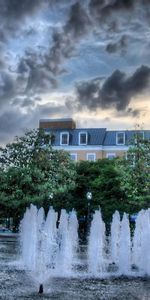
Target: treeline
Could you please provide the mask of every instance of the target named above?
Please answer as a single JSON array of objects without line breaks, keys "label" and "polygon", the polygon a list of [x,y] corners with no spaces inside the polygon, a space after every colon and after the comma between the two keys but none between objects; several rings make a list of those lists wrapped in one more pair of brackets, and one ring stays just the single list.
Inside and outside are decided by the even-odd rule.
[{"label": "treeline", "polygon": [[[54,150],[47,142],[47,138],[41,130],[27,131],[23,137],[16,137],[15,141],[3,148],[0,148],[0,217],[13,217],[16,222],[21,218],[26,208],[31,203],[35,204],[39,207],[44,206],[46,213],[51,205],[59,212],[62,207],[69,211],[74,208],[77,211],[79,218],[86,218],[89,213],[91,214],[96,209],[101,208],[105,221],[109,222],[114,211],[119,210],[121,214],[125,211],[130,214],[138,212],[140,209],[149,207],[150,203],[150,140],[143,140],[140,136],[136,136],[127,154],[127,158],[117,158],[112,160],[104,159],[95,162],[83,161],[74,164],[67,152]],[[92,200],[87,200],[87,192],[92,193]]]}]

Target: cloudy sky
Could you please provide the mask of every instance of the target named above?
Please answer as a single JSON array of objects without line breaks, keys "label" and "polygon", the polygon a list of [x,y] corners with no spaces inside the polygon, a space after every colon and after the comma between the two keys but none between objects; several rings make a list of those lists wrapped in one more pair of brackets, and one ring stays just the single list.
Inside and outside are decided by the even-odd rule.
[{"label": "cloudy sky", "polygon": [[137,123],[146,129],[150,128],[149,118],[150,114],[150,0],[144,0],[24,0],[0,0],[0,125],[0,143],[4,144],[23,132],[28,128],[36,128],[40,118],[72,117],[77,121],[77,125],[81,127],[105,127],[111,129],[133,129]]}]

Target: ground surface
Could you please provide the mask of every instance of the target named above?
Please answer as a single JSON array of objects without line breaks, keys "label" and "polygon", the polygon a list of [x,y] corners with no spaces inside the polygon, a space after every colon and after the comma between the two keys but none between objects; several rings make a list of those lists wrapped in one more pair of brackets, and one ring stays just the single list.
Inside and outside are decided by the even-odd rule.
[{"label": "ground surface", "polygon": [[46,292],[42,295],[37,294],[38,286],[25,271],[19,269],[15,266],[14,261],[17,259],[18,245],[15,239],[4,239],[0,239],[0,299],[5,300],[19,300],[30,299],[28,300],[40,299],[75,300],[85,300],[83,299],[90,300],[135,300],[133,299],[142,300],[150,300],[150,279],[146,278],[144,279],[139,278],[133,279],[122,278],[118,279],[105,279],[105,280],[81,278],[51,278],[44,288]]}]

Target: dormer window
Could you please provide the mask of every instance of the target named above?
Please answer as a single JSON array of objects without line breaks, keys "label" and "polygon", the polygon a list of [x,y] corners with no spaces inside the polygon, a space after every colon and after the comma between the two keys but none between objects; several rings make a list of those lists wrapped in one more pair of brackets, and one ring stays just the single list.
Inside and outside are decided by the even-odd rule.
[{"label": "dormer window", "polygon": [[67,132],[62,132],[60,135],[60,145],[68,145],[69,143],[69,133]]},{"label": "dormer window", "polygon": [[125,143],[125,132],[117,132],[116,137],[116,144],[119,145],[124,145]]},{"label": "dormer window", "polygon": [[80,132],[79,135],[79,145],[87,145],[87,132]]}]

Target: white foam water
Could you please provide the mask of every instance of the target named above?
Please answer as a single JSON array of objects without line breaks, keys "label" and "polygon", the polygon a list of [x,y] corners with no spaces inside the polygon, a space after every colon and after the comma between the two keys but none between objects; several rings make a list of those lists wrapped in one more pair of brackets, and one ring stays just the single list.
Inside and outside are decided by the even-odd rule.
[{"label": "white foam water", "polygon": [[[60,218],[58,221],[58,215],[51,206],[46,218],[43,208],[38,210],[33,204],[26,211],[21,222],[20,238],[21,250],[21,259],[25,269],[31,272],[37,282],[42,283],[46,281],[49,277],[54,276],[61,277],[70,276],[94,276],[100,278],[113,275],[118,276],[122,275],[129,276],[150,276],[150,209],[139,212],[136,220],[134,232],[131,239],[130,225],[128,216],[125,212],[122,219],[116,210],[112,218],[109,243],[106,235],[105,224],[102,219],[101,210],[95,211],[91,225],[88,238],[88,243],[86,247],[86,260],[84,256],[84,264],[80,254],[78,257],[79,251],[78,222],[76,213],[74,210],[68,214],[64,208],[61,212]],[[86,264],[84,274],[78,266],[82,266]]]}]

